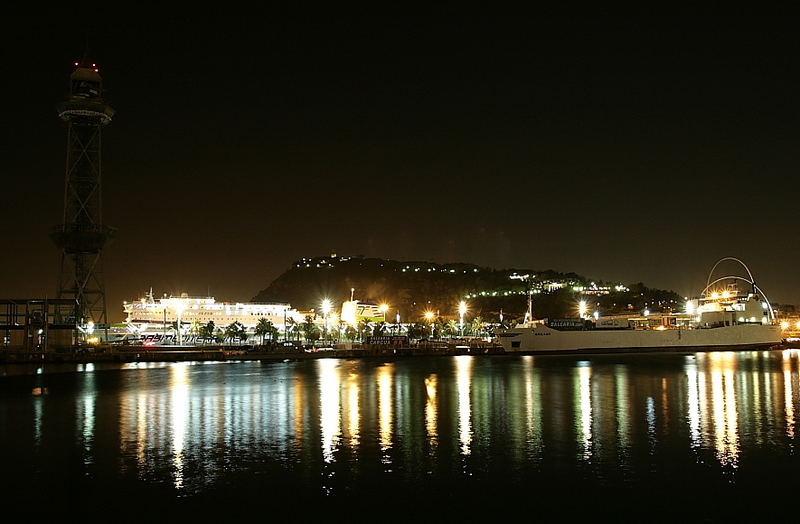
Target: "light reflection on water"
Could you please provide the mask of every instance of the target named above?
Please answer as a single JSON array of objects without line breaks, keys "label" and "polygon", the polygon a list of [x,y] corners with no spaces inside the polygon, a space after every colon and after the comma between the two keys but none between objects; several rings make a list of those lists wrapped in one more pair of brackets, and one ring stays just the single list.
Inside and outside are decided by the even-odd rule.
[{"label": "light reflection on water", "polygon": [[[3,457],[15,474],[34,482],[49,469],[65,468],[82,477],[169,484],[176,493],[200,494],[239,473],[266,474],[261,478],[288,479],[331,497],[354,485],[369,485],[396,476],[405,482],[453,484],[468,476],[500,483],[524,478],[527,483],[588,472],[591,482],[612,485],[670,471],[712,466],[735,480],[759,467],[745,459],[755,453],[794,461],[799,386],[797,350],[778,352],[717,352],[686,355],[627,355],[598,357],[454,357],[398,359],[391,361],[325,359],[289,362],[244,362],[220,365],[188,363],[83,367],[4,377],[7,394],[0,399]],[[72,435],[82,463],[60,463],[61,455],[46,451],[73,445]],[[51,462],[36,463],[45,454]]]},{"label": "light reflection on water", "polygon": [[461,455],[469,455],[471,451],[470,447],[472,440],[471,415],[472,411],[471,406],[471,399],[472,365],[474,357],[463,355],[454,357],[456,364],[456,381],[458,392],[458,423]]}]

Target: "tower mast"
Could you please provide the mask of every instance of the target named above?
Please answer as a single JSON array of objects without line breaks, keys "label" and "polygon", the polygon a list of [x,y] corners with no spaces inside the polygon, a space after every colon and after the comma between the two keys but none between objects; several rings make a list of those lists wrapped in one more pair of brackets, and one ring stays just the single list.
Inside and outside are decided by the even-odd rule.
[{"label": "tower mast", "polygon": [[70,88],[68,98],[57,106],[59,118],[67,124],[67,142],[63,221],[53,232],[52,239],[61,251],[61,259],[57,292],[57,298],[73,298],[77,301],[75,320],[82,329],[83,333],[91,332],[93,326],[107,330],[108,325],[104,281],[102,269],[102,250],[112,233],[112,229],[104,225],[102,219],[101,178],[101,129],[111,121],[114,111],[103,97],[102,79],[95,64],[88,65],[76,62],[74,70],[70,76]]}]

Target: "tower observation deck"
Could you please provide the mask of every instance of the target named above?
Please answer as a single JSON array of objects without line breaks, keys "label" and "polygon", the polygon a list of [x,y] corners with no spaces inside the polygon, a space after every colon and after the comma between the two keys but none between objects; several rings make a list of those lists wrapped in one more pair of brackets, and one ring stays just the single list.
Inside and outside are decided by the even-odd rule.
[{"label": "tower observation deck", "polygon": [[67,125],[67,143],[63,222],[54,228],[51,237],[61,252],[61,258],[57,294],[58,298],[76,299],[75,321],[85,330],[87,326],[108,327],[107,314],[102,266],[102,251],[113,232],[112,228],[105,226],[102,219],[101,166],[101,129],[110,122],[115,112],[104,98],[102,79],[95,64],[85,65],[76,62],[74,70],[70,76],[70,88],[68,98],[57,106],[58,115]]}]

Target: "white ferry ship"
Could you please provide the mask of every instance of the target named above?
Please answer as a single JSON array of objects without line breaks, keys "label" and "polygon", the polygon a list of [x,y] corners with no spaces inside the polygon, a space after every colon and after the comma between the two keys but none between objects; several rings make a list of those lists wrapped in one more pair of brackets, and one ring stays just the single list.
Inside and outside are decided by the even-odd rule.
[{"label": "white ferry ship", "polygon": [[[727,257],[717,262],[711,272],[706,287],[699,298],[687,301],[686,311],[682,313],[582,318],[536,320],[505,330],[498,334],[499,341],[506,352],[540,352],[618,350],[651,350],[677,348],[761,348],[779,345],[783,342],[782,327],[776,322],[774,312],[765,294],[759,289],[746,265],[734,257]],[[749,278],[730,275],[711,281],[711,276],[718,265],[727,259],[739,262],[747,271]],[[741,280],[748,284],[746,291],[740,290],[738,284]]]},{"label": "white ferry ship", "polygon": [[261,319],[267,319],[281,332],[285,332],[287,323],[292,322],[299,324],[304,321],[304,313],[294,309],[288,304],[280,303],[239,303],[217,302],[214,297],[192,297],[185,294],[178,296],[165,296],[161,298],[154,298],[151,290],[144,299],[123,303],[128,331],[145,340],[148,336],[152,338],[162,336],[167,337],[167,331],[179,322],[184,342],[193,343],[191,333],[199,326],[205,325],[212,320],[216,328],[222,328],[234,322],[240,322],[250,334]]}]

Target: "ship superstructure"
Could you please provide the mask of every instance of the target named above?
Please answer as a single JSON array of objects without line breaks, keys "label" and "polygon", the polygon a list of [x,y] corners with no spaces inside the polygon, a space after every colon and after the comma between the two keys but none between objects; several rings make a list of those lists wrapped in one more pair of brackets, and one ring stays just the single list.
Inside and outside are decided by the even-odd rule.
[{"label": "ship superstructure", "polygon": [[150,333],[159,333],[179,323],[181,332],[187,335],[212,321],[216,328],[222,328],[235,322],[242,324],[248,332],[252,332],[261,319],[266,319],[281,332],[285,332],[287,323],[301,324],[304,319],[302,312],[292,308],[290,304],[282,303],[261,303],[217,302],[214,297],[194,297],[186,294],[154,298],[151,291],[147,296],[136,301],[122,303],[126,316],[125,322],[133,332],[143,335]]}]

